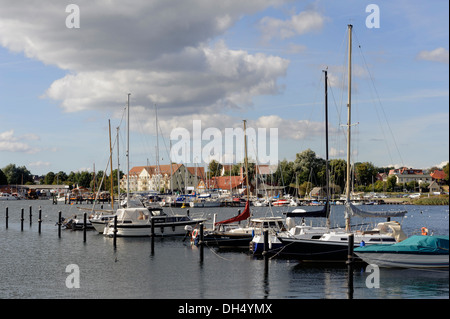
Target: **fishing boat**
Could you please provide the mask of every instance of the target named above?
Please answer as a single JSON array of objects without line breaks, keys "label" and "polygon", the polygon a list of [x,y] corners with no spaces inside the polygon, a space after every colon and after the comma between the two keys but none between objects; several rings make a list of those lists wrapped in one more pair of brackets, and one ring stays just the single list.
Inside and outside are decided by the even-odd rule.
[{"label": "fishing boat", "polygon": [[396,268],[449,268],[449,236],[432,236],[414,235],[398,243],[391,245],[374,245],[359,247],[354,249],[354,253],[365,262],[369,264],[374,264],[379,267]]}]

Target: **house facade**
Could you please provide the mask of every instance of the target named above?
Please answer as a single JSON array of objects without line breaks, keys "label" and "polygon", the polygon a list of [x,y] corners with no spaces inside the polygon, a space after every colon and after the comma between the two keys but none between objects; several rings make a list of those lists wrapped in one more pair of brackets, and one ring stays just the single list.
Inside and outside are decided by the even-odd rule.
[{"label": "house facade", "polygon": [[[130,191],[133,192],[142,191],[171,192],[184,192],[195,189],[200,181],[204,179],[204,168],[200,167],[187,167],[182,164],[168,164],[170,165],[136,166],[130,169],[129,175]],[[122,189],[127,189],[127,177],[125,174],[120,183]]]},{"label": "house facade", "polygon": [[418,183],[419,185],[423,183],[430,183],[432,182],[432,178],[430,174],[425,174],[423,170],[421,169],[415,169],[403,167],[404,168],[394,169],[390,170],[389,175],[390,176],[396,176],[397,180],[396,183],[400,184],[403,183],[408,183],[414,181]]}]

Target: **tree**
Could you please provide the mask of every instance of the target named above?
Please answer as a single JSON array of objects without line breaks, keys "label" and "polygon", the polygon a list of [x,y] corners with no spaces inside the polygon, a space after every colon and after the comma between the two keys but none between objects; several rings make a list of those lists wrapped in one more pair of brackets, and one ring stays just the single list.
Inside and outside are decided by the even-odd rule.
[{"label": "tree", "polygon": [[29,170],[24,166],[18,167],[17,168],[15,164],[10,164],[5,167],[2,170],[7,179],[7,183],[10,184],[24,184],[27,182],[32,182],[32,176]]},{"label": "tree", "polygon": [[53,184],[53,182],[55,178],[56,175],[52,172],[49,172],[45,175],[44,180],[44,184],[49,185]]},{"label": "tree", "polygon": [[389,192],[393,192],[395,191],[396,183],[397,179],[396,176],[391,176],[387,178],[386,187],[387,185],[387,191]]},{"label": "tree", "polygon": [[215,160],[213,160],[209,163],[208,168],[208,170],[210,174],[210,177],[220,176],[222,167],[222,165]]},{"label": "tree", "polygon": [[8,184],[6,175],[5,175],[1,169],[0,170],[0,185],[4,185]]},{"label": "tree", "polygon": [[444,180],[447,186],[448,184],[449,186],[449,162],[447,162],[447,163],[443,168],[443,170],[446,175],[446,178],[445,176]]},{"label": "tree", "polygon": [[363,163],[356,163],[355,166],[355,170],[356,180],[359,185],[362,185],[367,186],[373,183],[375,179],[377,174],[377,169],[372,163],[366,162]]}]

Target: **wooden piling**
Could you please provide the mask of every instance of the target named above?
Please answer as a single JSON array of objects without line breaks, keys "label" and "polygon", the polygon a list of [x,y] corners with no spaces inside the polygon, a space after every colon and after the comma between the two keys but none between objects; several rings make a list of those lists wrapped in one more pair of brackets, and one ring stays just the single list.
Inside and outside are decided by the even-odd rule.
[{"label": "wooden piling", "polygon": [[87,213],[85,212],[83,216],[83,242],[86,242],[86,238],[87,224]]},{"label": "wooden piling", "polygon": [[117,236],[117,215],[115,215],[114,217],[114,221],[113,238],[113,247],[116,248]]},{"label": "wooden piling", "polygon": [[41,231],[42,215],[42,210],[40,206],[39,208],[38,215],[38,232],[40,235]]},{"label": "wooden piling", "polygon": [[6,207],[5,223],[6,229],[8,229],[8,225],[9,213],[9,209],[10,208]]},{"label": "wooden piling", "polygon": [[23,231],[24,214],[24,208],[21,208],[21,231]]},{"label": "wooden piling", "polygon": [[262,256],[263,254],[265,265],[265,271],[269,270],[268,269],[268,265],[269,255],[268,253],[269,249],[268,230],[264,230],[263,233],[264,244],[263,251]]},{"label": "wooden piling", "polygon": [[204,258],[204,226],[202,222],[199,226],[200,228],[200,234],[199,232],[200,238],[199,242],[200,250],[200,262],[203,262]]},{"label": "wooden piling", "polygon": [[154,223],[155,224],[153,217],[151,217],[151,255],[154,255],[154,246],[155,234],[155,230],[154,225],[155,227]]},{"label": "wooden piling", "polygon": [[58,238],[61,238],[61,231],[62,219],[61,221],[62,217],[62,213],[60,210],[58,213]]},{"label": "wooden piling", "polygon": [[30,227],[32,224],[32,207],[30,204],[29,209],[29,217]]},{"label": "wooden piling", "polygon": [[354,257],[353,253],[354,247],[354,234],[349,234],[348,239],[348,250],[347,263],[346,261],[348,268],[348,299],[353,299],[353,279],[354,261]]}]

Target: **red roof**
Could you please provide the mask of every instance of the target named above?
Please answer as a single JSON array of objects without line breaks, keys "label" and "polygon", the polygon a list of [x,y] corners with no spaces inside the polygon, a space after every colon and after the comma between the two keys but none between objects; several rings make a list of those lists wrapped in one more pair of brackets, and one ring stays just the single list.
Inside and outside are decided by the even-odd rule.
[{"label": "red roof", "polygon": [[430,174],[433,179],[439,180],[443,179],[447,177],[447,174],[442,170],[436,170]]},{"label": "red roof", "polygon": [[224,190],[234,189],[241,185],[244,181],[245,179],[240,176],[222,176],[218,177],[214,177],[207,181],[207,187],[209,188],[226,189]]}]

